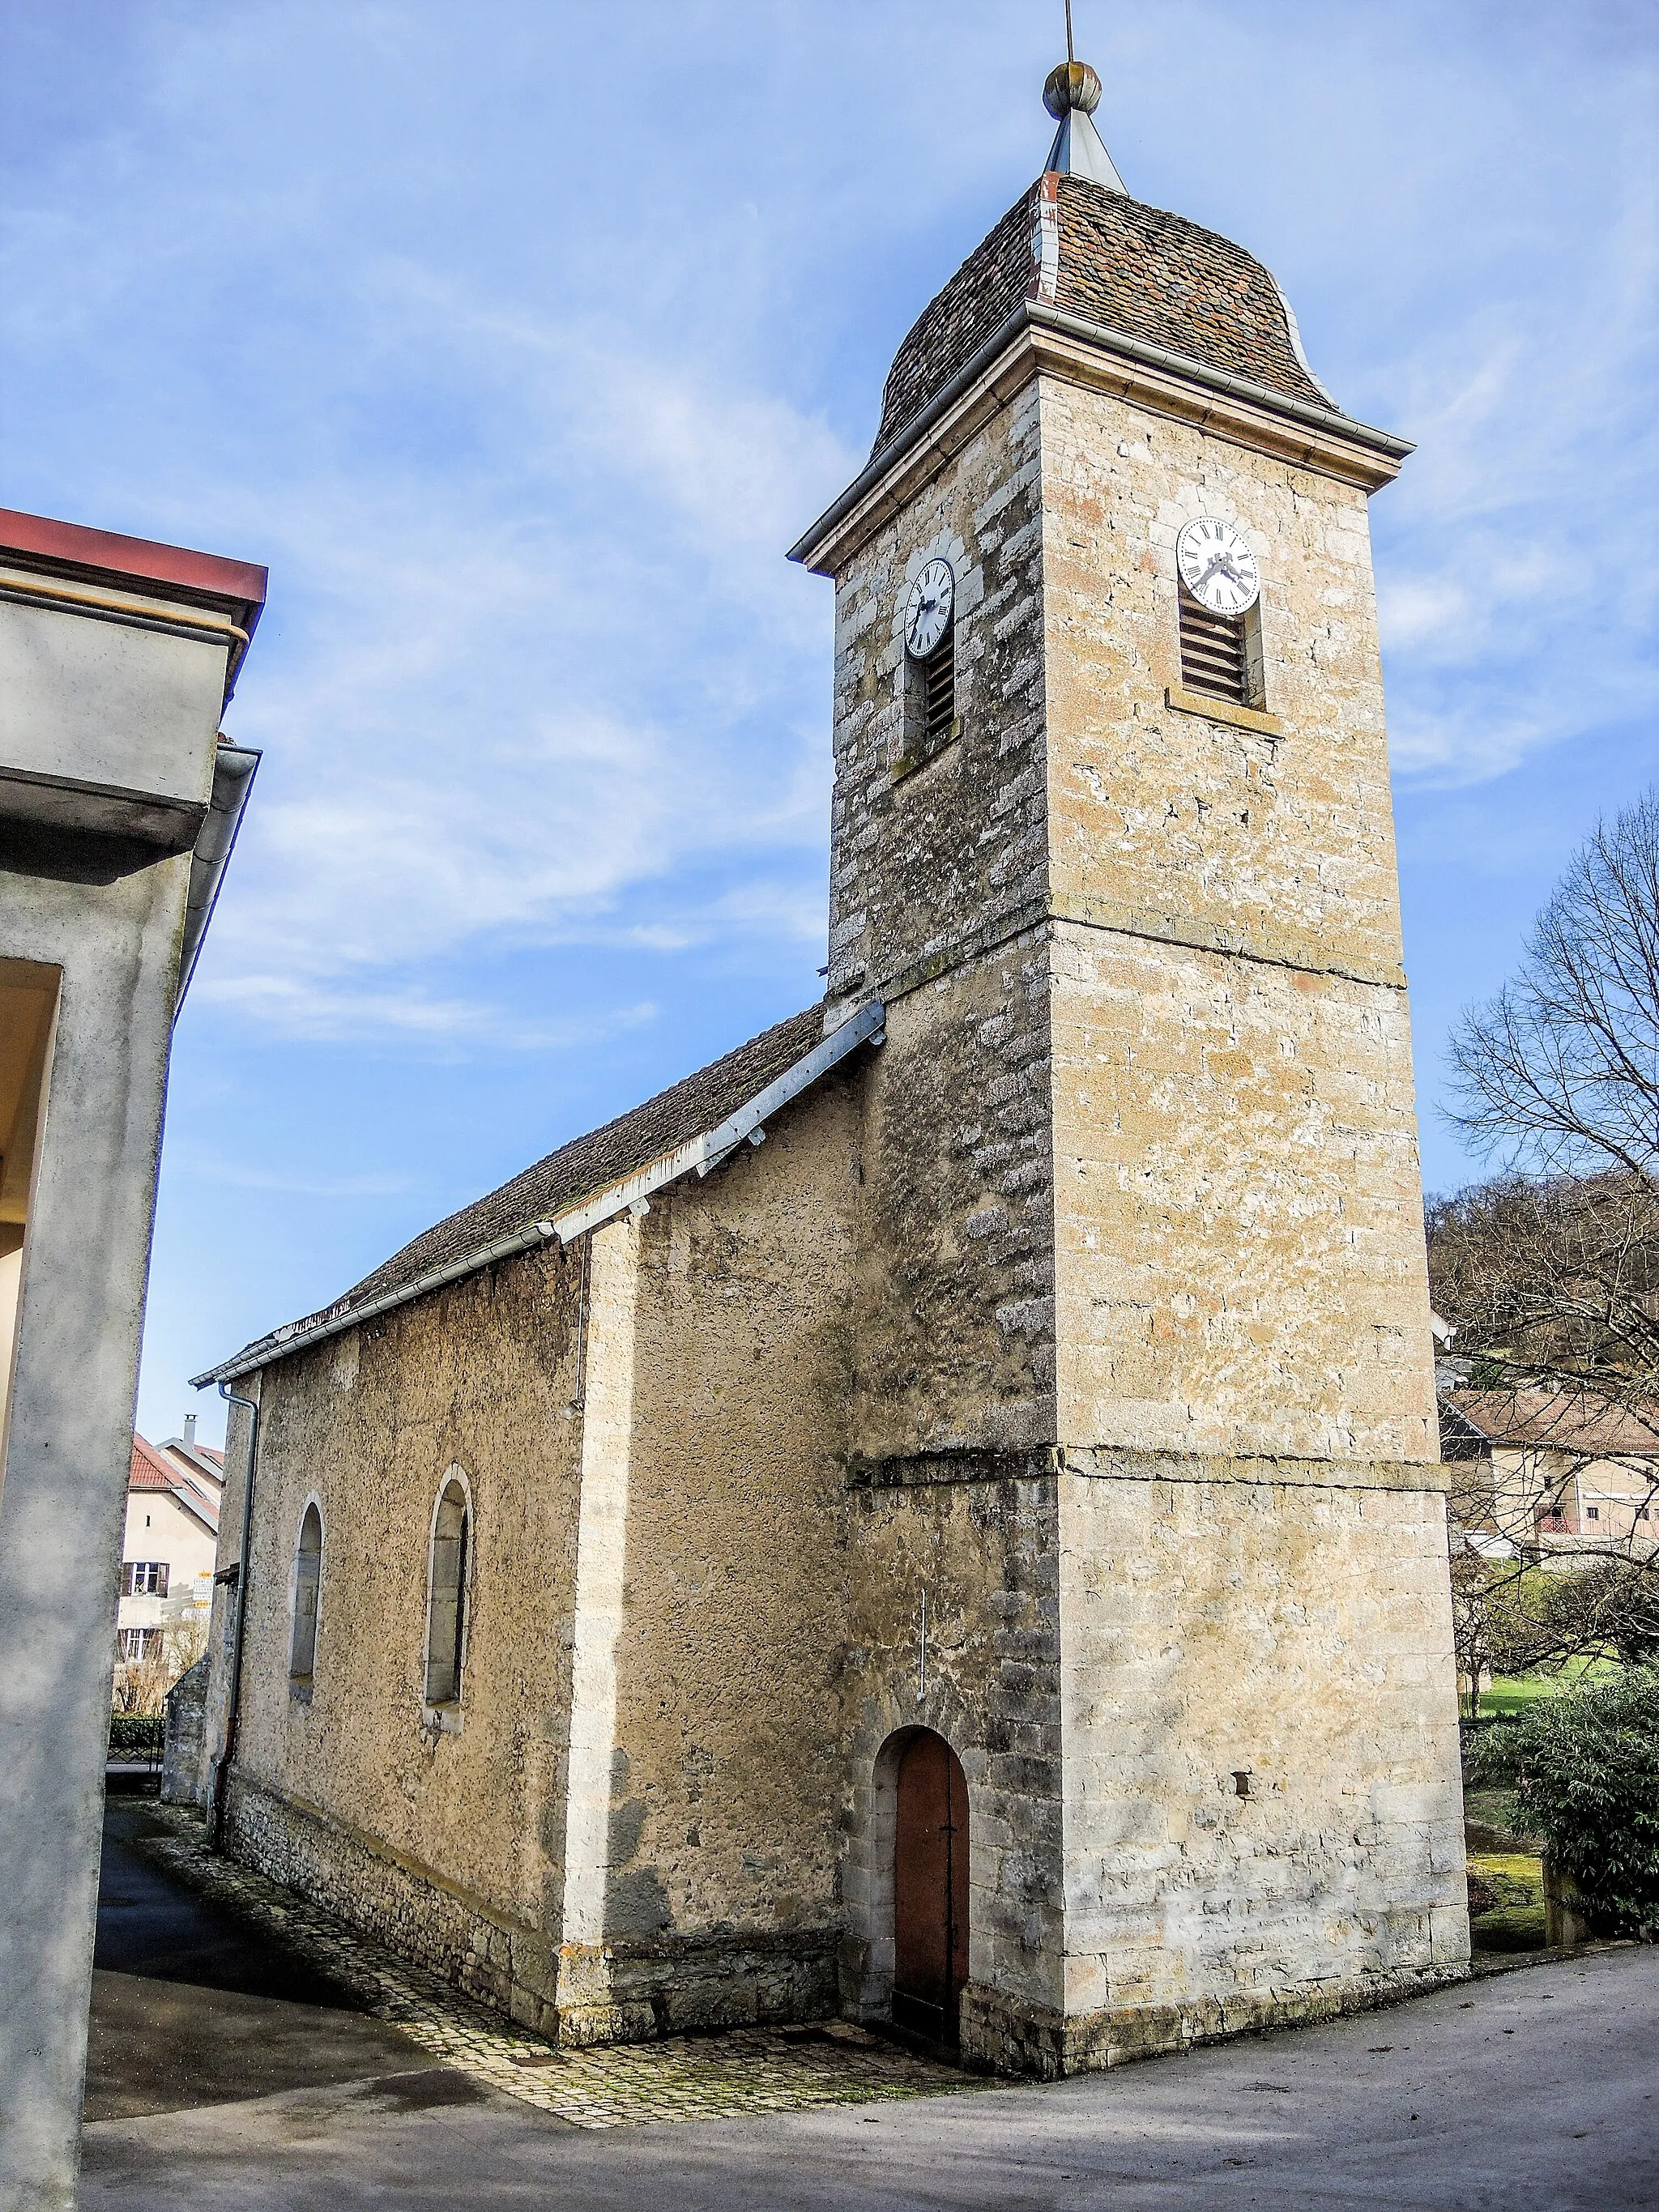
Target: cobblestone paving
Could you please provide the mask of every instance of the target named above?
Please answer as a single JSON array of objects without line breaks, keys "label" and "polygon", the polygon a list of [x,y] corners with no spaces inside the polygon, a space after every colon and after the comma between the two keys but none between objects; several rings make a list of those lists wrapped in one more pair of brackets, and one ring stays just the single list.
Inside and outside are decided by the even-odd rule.
[{"label": "cobblestone paving", "polygon": [[849,2023],[833,2021],[806,2028],[749,2028],[639,2044],[563,2051],[481,2006],[269,1879],[207,1850],[199,1821],[180,1808],[148,1807],[172,1832],[135,1845],[191,1887],[273,1935],[350,1992],[371,2015],[395,2025],[434,2057],[483,2085],[577,2126],[592,2129],[792,2111],[811,2106],[979,2091],[996,2085],[910,2056]]}]

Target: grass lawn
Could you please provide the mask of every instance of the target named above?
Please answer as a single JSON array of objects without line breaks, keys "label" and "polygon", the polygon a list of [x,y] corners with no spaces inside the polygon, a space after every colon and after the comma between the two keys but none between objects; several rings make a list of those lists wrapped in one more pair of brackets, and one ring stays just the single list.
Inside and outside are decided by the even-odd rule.
[{"label": "grass lawn", "polygon": [[[1502,1714],[1518,1717],[1540,1700],[1555,1696],[1588,1679],[1594,1680],[1616,1669],[1617,1662],[1602,1658],[1592,1657],[1570,1660],[1559,1674],[1531,1674],[1516,1678],[1497,1677],[1480,1692],[1480,1712],[1482,1717]],[[1466,1696],[1462,1701],[1462,1711],[1468,1716],[1468,1701]]]}]

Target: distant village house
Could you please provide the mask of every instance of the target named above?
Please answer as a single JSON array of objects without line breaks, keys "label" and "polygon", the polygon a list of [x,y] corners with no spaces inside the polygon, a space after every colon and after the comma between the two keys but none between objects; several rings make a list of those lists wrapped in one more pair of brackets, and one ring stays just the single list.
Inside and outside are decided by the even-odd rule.
[{"label": "distant village house", "polygon": [[1480,1550],[1556,1570],[1593,1565],[1611,1558],[1651,1559],[1659,1549],[1659,1427],[1596,1393],[1562,1387],[1508,1389],[1455,1389],[1442,1396],[1440,1419],[1443,1456],[1468,1470],[1471,1478],[1454,1495],[1454,1510]]},{"label": "distant village house", "polygon": [[222,1453],[195,1443],[193,1417],[189,1418],[185,1434],[157,1447],[136,1432],[133,1437],[117,1623],[118,1657],[129,1664],[149,1657],[167,1632],[197,1624],[204,1634],[211,1604],[221,1500],[223,1490]]}]

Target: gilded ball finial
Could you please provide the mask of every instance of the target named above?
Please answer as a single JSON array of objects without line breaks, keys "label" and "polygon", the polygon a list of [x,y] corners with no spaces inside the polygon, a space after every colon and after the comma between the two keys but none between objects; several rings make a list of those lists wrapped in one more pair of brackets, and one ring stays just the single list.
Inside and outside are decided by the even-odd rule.
[{"label": "gilded ball finial", "polygon": [[1093,68],[1085,64],[1072,61],[1057,65],[1049,74],[1043,88],[1043,103],[1049,114],[1059,121],[1073,108],[1090,114],[1097,107],[1102,94],[1101,81]]}]

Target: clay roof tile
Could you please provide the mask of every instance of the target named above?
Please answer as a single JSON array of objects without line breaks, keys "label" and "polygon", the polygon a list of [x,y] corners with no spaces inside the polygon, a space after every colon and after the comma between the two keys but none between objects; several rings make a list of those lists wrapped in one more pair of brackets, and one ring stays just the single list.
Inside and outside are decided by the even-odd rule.
[{"label": "clay roof tile", "polygon": [[245,1348],[238,1360],[255,1352],[282,1358],[284,1341],[330,1321],[341,1324],[350,1310],[404,1286],[617,1183],[716,1127],[812,1051],[823,1037],[823,1008],[816,1004],[745,1043],[629,1112],[562,1146],[503,1185],[423,1231],[331,1304]]},{"label": "clay roof tile", "polygon": [[885,387],[875,449],[878,453],[915,420],[1023,301],[1040,296],[1040,274],[1032,244],[1044,187],[1054,193],[1059,254],[1051,284],[1053,306],[1098,325],[1327,410],[1333,403],[1309,371],[1285,297],[1270,271],[1243,247],[1178,216],[1148,206],[1075,173],[1046,177],[1007,212],[930,303],[898,348]]}]

